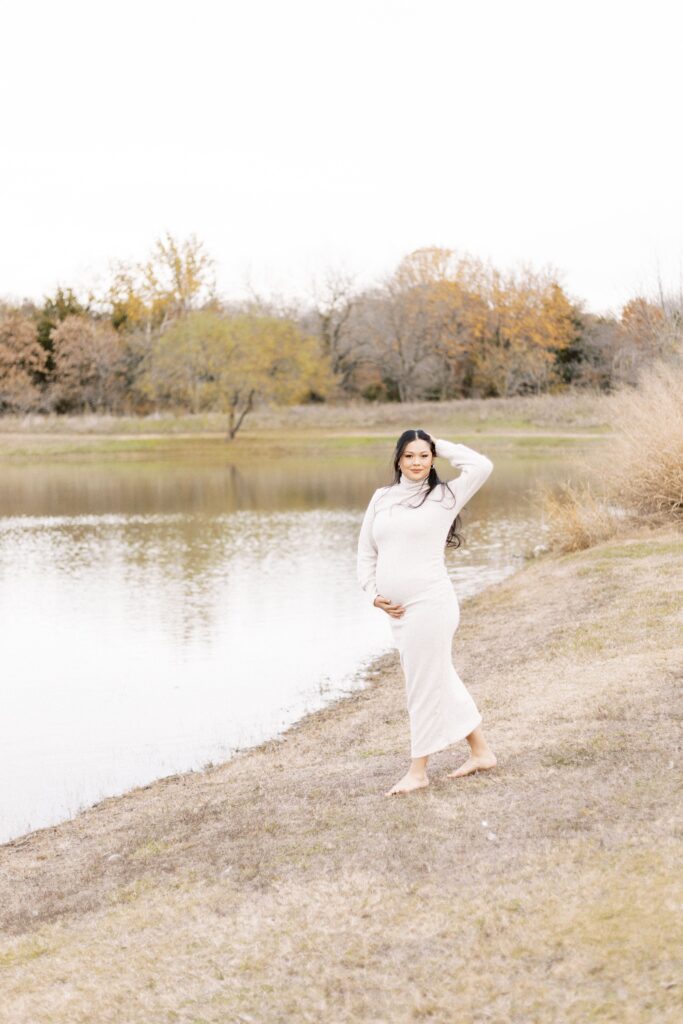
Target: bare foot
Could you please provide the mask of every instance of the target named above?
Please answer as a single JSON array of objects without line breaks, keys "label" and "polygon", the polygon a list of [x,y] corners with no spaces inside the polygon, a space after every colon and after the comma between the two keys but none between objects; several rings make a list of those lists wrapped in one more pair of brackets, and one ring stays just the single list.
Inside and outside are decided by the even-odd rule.
[{"label": "bare foot", "polygon": [[416,789],[423,788],[429,784],[429,780],[426,774],[416,775],[408,771],[405,776],[388,791],[383,794],[387,796],[400,793],[406,793]]},{"label": "bare foot", "polygon": [[486,770],[494,767],[497,763],[497,759],[494,752],[490,751],[480,755],[471,755],[459,768],[452,772],[448,773],[447,778],[461,777],[481,770]]}]

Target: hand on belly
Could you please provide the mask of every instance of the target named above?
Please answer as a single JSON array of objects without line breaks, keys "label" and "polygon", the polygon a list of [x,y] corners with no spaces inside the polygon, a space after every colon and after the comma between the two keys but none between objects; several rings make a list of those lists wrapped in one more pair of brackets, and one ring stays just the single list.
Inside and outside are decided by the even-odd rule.
[{"label": "hand on belly", "polygon": [[375,606],[381,609],[394,618],[399,618],[405,613],[405,608],[401,605],[378,595],[374,602]]}]

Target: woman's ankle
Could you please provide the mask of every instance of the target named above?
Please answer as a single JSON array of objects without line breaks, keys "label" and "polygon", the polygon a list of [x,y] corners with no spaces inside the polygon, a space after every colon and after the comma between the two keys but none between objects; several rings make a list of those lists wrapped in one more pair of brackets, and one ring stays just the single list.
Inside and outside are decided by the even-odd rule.
[{"label": "woman's ankle", "polygon": [[482,744],[477,744],[474,746],[470,746],[470,754],[472,757],[479,758],[489,757],[493,756],[493,749],[485,742]]}]

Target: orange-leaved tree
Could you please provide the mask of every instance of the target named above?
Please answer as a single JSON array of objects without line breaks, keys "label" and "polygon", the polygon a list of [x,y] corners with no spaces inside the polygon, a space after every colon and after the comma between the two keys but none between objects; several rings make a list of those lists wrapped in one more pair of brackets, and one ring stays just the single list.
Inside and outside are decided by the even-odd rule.
[{"label": "orange-leaved tree", "polygon": [[127,382],[127,353],[124,341],[108,321],[100,321],[86,315],[73,315],[66,317],[52,333],[54,369],[50,387],[52,404],[62,412],[68,409],[119,412],[125,397]]},{"label": "orange-leaved tree", "polygon": [[526,391],[539,392],[561,384],[556,367],[556,354],[568,347],[576,337],[575,309],[552,273],[534,271],[527,266],[505,274],[495,270],[490,271],[487,291],[489,322],[485,339],[472,350],[474,386],[485,393],[506,396]]},{"label": "orange-leaved tree", "polygon": [[47,353],[39,342],[35,322],[20,310],[7,307],[0,310],[0,412],[12,412],[25,413],[41,406],[40,376],[46,371]]}]

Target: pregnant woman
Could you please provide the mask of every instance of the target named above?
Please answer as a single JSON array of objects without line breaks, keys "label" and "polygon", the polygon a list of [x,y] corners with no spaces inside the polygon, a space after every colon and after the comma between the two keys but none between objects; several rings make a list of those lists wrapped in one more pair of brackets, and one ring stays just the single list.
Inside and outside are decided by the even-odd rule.
[{"label": "pregnant woman", "polygon": [[[405,679],[411,738],[411,764],[406,774],[384,796],[407,792],[428,786],[427,757],[466,737],[470,748],[470,757],[448,777],[458,777],[494,767],[497,761],[480,728],[482,717],[452,662],[452,638],[459,622],[459,605],[444,562],[445,545],[459,546],[457,514],[491,474],[493,462],[467,446],[433,438],[422,429],[405,431],[397,441],[394,457],[395,482],[374,492],[365,514],[358,539],[357,571],[359,583],[376,607],[388,614]],[[447,484],[439,479],[433,463],[436,456],[446,458],[461,474]]]}]

